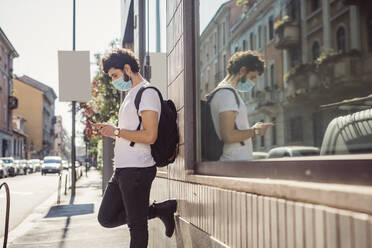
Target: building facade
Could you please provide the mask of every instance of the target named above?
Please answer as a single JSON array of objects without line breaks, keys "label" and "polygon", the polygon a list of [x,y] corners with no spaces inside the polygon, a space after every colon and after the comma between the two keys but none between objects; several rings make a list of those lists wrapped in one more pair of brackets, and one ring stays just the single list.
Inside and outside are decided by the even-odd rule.
[{"label": "building facade", "polygon": [[13,149],[12,141],[13,137],[12,112],[17,106],[17,99],[12,95],[13,85],[12,81],[13,65],[13,59],[19,56],[17,52],[11,43],[8,39],[3,30],[0,27],[0,107],[1,105],[0,114],[0,156],[11,156],[13,153],[12,149]]},{"label": "building facade", "polygon": [[[369,248],[372,243],[372,187],[371,154],[325,156],[229,162],[225,161],[203,162],[201,156],[199,125],[200,120],[199,111],[201,89],[206,92],[201,71],[206,62],[198,54],[205,54],[198,31],[200,12],[200,5],[204,3],[219,16],[223,11],[213,7],[216,1],[167,0],[167,32],[168,98],[173,100],[177,108],[181,139],[179,155],[174,163],[158,171],[152,187],[151,198],[159,201],[171,198],[178,199],[175,235],[170,239],[165,236],[162,222],[157,219],[149,221],[149,247],[281,247],[285,248],[318,247],[336,248],[343,247]],[[246,17],[238,18],[230,31],[231,38],[230,53],[243,49],[244,44],[250,48],[250,37],[252,37],[252,47],[258,50],[260,40],[267,65],[263,79],[259,80],[257,88],[264,92],[246,96],[246,100],[252,119],[258,119],[277,117],[283,124],[281,138],[277,138],[277,143],[317,145],[315,141],[318,119],[317,111],[323,110],[322,106],[330,102],[344,102],[352,96],[363,96],[371,93],[370,62],[372,55],[370,48],[372,31],[370,17],[372,6],[368,1],[344,1],[340,0],[318,1],[307,0],[289,1],[240,1],[245,4],[239,7]],[[145,29],[137,24],[134,28],[134,51],[138,54],[146,40]],[[134,15],[145,21],[144,1],[132,1],[134,8]],[[323,47],[340,47],[341,53],[323,49]],[[360,44],[359,52],[353,52],[351,44]],[[278,101],[270,92],[283,92]],[[207,42],[213,51],[213,40]],[[332,111],[331,115],[344,114]],[[264,135],[264,142],[271,138]]]},{"label": "building facade", "polygon": [[67,144],[69,144],[69,138],[67,133],[63,126],[62,120],[62,116],[56,116],[56,121],[54,125],[55,134],[54,147],[54,155],[59,156],[60,156],[65,159],[69,159],[70,158],[69,151],[67,148]]},{"label": "building facade", "polygon": [[21,77],[15,77],[13,80],[15,96],[19,99],[19,107],[13,112],[17,115],[25,119],[26,119],[25,128],[25,132],[29,137],[27,144],[30,150],[32,158],[42,158],[47,155],[52,155],[54,152],[54,148],[55,130],[54,132],[55,117],[54,113],[56,96],[53,89],[38,81],[27,76],[23,76]]},{"label": "building facade", "polygon": [[30,154],[27,145],[27,136],[24,131],[24,123],[27,121],[23,118],[15,115],[12,116],[13,120],[13,157],[16,159],[29,159]]}]

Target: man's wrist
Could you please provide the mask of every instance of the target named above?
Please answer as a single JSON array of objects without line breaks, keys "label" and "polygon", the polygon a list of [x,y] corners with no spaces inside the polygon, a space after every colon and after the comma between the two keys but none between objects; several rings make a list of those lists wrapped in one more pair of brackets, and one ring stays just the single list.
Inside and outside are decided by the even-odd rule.
[{"label": "man's wrist", "polygon": [[116,137],[120,137],[120,128],[115,128],[114,133],[114,134]]}]

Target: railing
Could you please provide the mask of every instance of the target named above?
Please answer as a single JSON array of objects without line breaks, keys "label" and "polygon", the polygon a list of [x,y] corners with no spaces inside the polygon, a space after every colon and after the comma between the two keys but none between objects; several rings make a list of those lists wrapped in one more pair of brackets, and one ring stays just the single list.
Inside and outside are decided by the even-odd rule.
[{"label": "railing", "polygon": [[9,221],[10,203],[10,197],[9,188],[7,184],[8,183],[2,183],[0,186],[0,190],[4,185],[6,192],[6,196],[7,200],[6,209],[5,228],[4,235],[3,248],[6,248],[7,246],[8,233]]}]

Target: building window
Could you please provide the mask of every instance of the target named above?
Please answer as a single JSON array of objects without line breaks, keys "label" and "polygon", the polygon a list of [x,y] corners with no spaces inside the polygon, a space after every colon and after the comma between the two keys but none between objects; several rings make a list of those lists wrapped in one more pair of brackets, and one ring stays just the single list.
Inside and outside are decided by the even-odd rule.
[{"label": "building window", "polygon": [[269,84],[270,89],[274,89],[275,83],[275,68],[274,64],[271,64],[270,67],[270,86]]},{"label": "building window", "polygon": [[226,54],[224,54],[223,57],[223,66],[224,78],[226,76],[226,72],[227,62]]},{"label": "building window", "polygon": [[254,40],[254,35],[252,31],[250,34],[250,49],[253,50],[254,50],[254,41],[253,38]]},{"label": "building window", "polygon": [[[272,145],[276,145],[277,144],[276,133],[276,125],[274,125],[272,128]],[[276,122],[276,118],[274,116],[271,121],[271,122],[275,124]]]},{"label": "building window", "polygon": [[303,141],[302,124],[302,117],[295,117],[290,119],[290,136],[291,142],[294,142]]},{"label": "building window", "polygon": [[[265,141],[264,136],[261,136],[261,147],[264,147],[265,145]],[[259,121],[263,123],[264,123],[264,120]]]},{"label": "building window", "polygon": [[261,49],[262,47],[262,26],[259,26],[258,31],[258,48]]},{"label": "building window", "polygon": [[367,19],[368,39],[368,43],[369,51],[372,52],[372,15]]},{"label": "building window", "polygon": [[218,40],[217,32],[215,32],[214,35],[214,53],[216,56],[217,52],[217,38]]},{"label": "building window", "polygon": [[226,43],[226,26],[225,21],[222,25],[223,39],[223,45],[227,44]]},{"label": "building window", "polygon": [[313,60],[316,60],[320,55],[320,49],[319,42],[315,41],[313,44],[312,49]]},{"label": "building window", "polygon": [[268,38],[269,36],[269,41],[273,40],[274,36],[274,17],[272,16],[270,16],[268,24],[269,28],[268,27],[269,33]]},{"label": "building window", "polygon": [[344,27],[340,27],[340,29],[339,27],[336,34],[337,38],[337,50],[343,52],[347,51],[346,50],[346,38],[345,29]]},{"label": "building window", "polygon": [[242,44],[243,50],[244,51],[246,51],[246,40],[243,40]]},{"label": "building window", "polygon": [[312,12],[316,11],[319,7],[319,0],[312,0],[311,2],[311,6]]}]

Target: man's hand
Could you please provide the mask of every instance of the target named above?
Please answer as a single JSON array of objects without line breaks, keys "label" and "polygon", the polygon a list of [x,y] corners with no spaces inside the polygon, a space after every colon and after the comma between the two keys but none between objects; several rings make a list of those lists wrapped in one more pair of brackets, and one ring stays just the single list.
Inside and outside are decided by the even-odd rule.
[{"label": "man's hand", "polygon": [[257,136],[261,136],[265,135],[266,131],[267,133],[268,128],[274,126],[274,124],[272,123],[267,123],[257,122],[252,128],[256,131],[258,132],[254,134]]},{"label": "man's hand", "polygon": [[110,123],[92,123],[93,129],[103,136],[114,137],[114,132],[117,127]]}]

